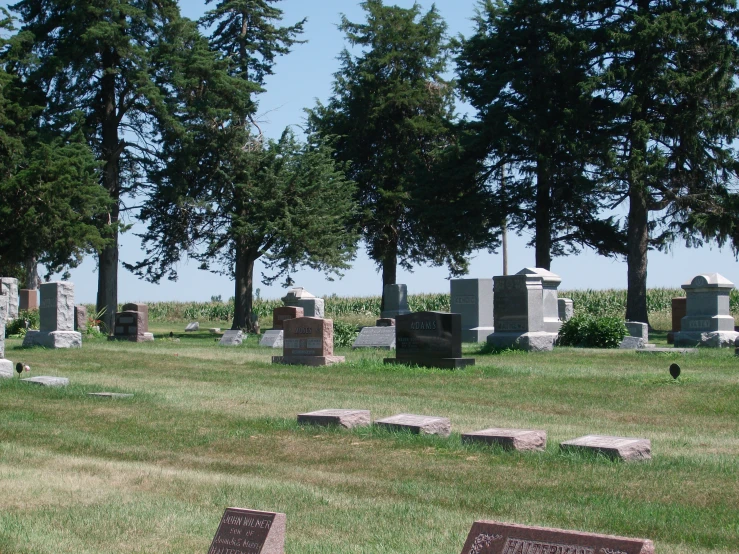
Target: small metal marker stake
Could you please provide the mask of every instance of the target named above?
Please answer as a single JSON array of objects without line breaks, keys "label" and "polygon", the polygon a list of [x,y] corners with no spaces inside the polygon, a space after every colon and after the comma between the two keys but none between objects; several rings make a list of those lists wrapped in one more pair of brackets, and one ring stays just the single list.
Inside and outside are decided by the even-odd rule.
[{"label": "small metal marker stake", "polygon": [[673,379],[677,379],[680,375],[681,371],[681,369],[679,365],[675,363],[672,363],[669,368],[670,374],[673,378]]},{"label": "small metal marker stake", "polygon": [[20,362],[18,362],[15,368],[18,375],[19,380],[24,369],[24,367],[22,363]]}]

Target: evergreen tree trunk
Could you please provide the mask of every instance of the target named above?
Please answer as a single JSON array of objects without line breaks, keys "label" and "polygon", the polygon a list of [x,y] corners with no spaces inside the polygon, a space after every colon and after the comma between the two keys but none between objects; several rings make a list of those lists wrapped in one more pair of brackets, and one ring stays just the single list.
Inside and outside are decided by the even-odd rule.
[{"label": "evergreen tree trunk", "polygon": [[[120,183],[120,148],[116,96],[116,83],[115,79],[116,55],[115,51],[106,51],[103,55],[103,65],[106,70],[101,80],[101,109],[102,135],[103,185],[115,202],[109,214],[107,224],[116,226],[119,218]],[[108,331],[113,329],[114,315],[117,310],[118,234],[117,228],[113,232],[113,241],[112,246],[105,248],[99,255],[98,289],[96,307],[98,311],[105,309],[101,320]]]},{"label": "evergreen tree trunk", "polygon": [[642,187],[637,185],[632,185],[629,192],[630,204],[628,219],[628,238],[627,249],[628,283],[626,317],[627,320],[643,322],[648,323],[647,300],[647,262],[649,233],[648,228],[648,220],[647,197]]},{"label": "evergreen tree trunk", "polygon": [[397,263],[398,247],[397,240],[393,239],[387,246],[382,261],[382,278],[383,286],[381,306],[381,311],[385,309],[384,286],[391,284],[397,284]]},{"label": "evergreen tree trunk", "polygon": [[246,247],[242,241],[236,241],[236,248],[235,269],[234,273],[235,281],[235,310],[233,323],[231,329],[234,330],[245,329],[249,332],[254,332],[250,316],[253,310],[253,283],[254,265],[257,257]]},{"label": "evergreen tree trunk", "polygon": [[537,178],[535,212],[535,267],[549,270],[551,265],[551,237],[552,233],[551,228],[551,203],[550,184],[548,172],[545,164],[540,160],[537,165]]}]

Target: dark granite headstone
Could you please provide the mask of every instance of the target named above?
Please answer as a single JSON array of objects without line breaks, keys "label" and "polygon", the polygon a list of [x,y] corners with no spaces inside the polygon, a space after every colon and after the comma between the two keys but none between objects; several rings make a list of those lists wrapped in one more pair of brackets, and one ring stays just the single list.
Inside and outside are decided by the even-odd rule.
[{"label": "dark granite headstone", "polygon": [[550,554],[654,554],[654,547],[652,542],[648,540],[557,529],[512,524],[489,521],[475,521],[469,533],[461,554]]},{"label": "dark granite headstone", "polygon": [[207,554],[284,554],[284,547],[286,516],[282,513],[265,512],[238,508],[226,508]]},{"label": "dark granite headstone", "polygon": [[153,340],[153,335],[145,330],[146,321],[142,321],[146,314],[138,311],[123,311],[115,313],[115,320],[114,333],[107,338],[110,340],[126,340],[134,342],[145,342]]},{"label": "dark granite headstone", "polygon": [[462,358],[461,323],[461,315],[457,314],[437,312],[416,312],[397,316],[395,328],[396,336],[396,358],[386,358],[384,363],[396,363],[411,364],[429,367],[450,368],[456,368],[474,364],[474,358]]},{"label": "dark granite headstone", "polygon": [[138,312],[142,314],[139,320],[141,328],[143,332],[149,332],[148,323],[148,305],[143,303],[129,303],[122,306],[122,311],[134,311]]}]

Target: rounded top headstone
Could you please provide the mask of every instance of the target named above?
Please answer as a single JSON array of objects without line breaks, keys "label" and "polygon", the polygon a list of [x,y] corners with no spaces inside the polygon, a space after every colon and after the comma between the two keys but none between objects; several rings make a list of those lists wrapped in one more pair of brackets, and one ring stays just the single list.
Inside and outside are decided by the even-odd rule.
[{"label": "rounded top headstone", "polygon": [[733,289],[734,285],[733,283],[718,273],[708,273],[704,274],[700,274],[694,277],[688,282],[682,285],[683,289],[715,288],[722,289]]}]

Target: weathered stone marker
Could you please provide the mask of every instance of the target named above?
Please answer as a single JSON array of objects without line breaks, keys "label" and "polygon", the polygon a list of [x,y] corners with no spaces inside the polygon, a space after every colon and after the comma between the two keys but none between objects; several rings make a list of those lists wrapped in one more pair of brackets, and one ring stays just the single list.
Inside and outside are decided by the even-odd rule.
[{"label": "weathered stone marker", "polygon": [[135,342],[144,342],[153,341],[154,337],[152,333],[148,332],[148,305],[141,303],[129,303],[122,306],[122,311],[115,314],[115,323],[113,335],[109,336],[109,340],[127,340]]},{"label": "weathered stone marker", "polygon": [[263,347],[276,348],[283,348],[283,339],[284,331],[281,329],[277,330],[273,329],[265,332],[259,342],[259,346]]},{"label": "weathered stone marker", "polygon": [[632,461],[647,460],[651,459],[651,443],[650,439],[596,435],[588,435],[560,443],[560,448],[564,450],[588,450],[600,453],[612,458],[616,458],[626,461]]},{"label": "weathered stone marker", "polygon": [[284,554],[284,549],[286,518],[285,513],[279,513],[250,510],[232,507],[225,510],[213,540],[207,554]]},{"label": "weathered stone marker", "polygon": [[82,332],[87,330],[87,310],[85,306],[79,305],[74,306],[74,330]]},{"label": "weathered stone marker", "polygon": [[243,331],[239,329],[240,330],[227,330],[220,339],[219,344],[223,346],[239,346],[243,343],[244,337]]},{"label": "weathered stone marker", "polygon": [[396,318],[397,316],[411,313],[407,299],[407,286],[404,284],[390,284],[384,286],[383,293],[384,308],[381,312],[381,318],[385,319],[390,318]]},{"label": "weathered stone marker", "polygon": [[621,537],[549,528],[503,523],[492,521],[475,521],[468,535],[461,554],[643,554],[654,554],[654,545],[650,540]]},{"label": "weathered stone marker", "polygon": [[69,385],[69,379],[67,378],[51,376],[36,376],[36,377],[21,379],[22,383],[23,382],[34,384],[51,387],[63,387]]},{"label": "weathered stone marker", "polygon": [[729,296],[734,287],[733,283],[718,273],[696,275],[689,283],[683,284],[682,288],[686,291],[686,316],[681,319],[681,331],[674,334],[674,346],[733,347],[735,340],[739,337],[739,333],[734,331],[734,320],[730,313]]},{"label": "weathered stone marker", "polygon": [[301,414],[296,417],[299,424],[310,424],[326,426],[333,425],[338,425],[347,428],[351,428],[363,426],[369,426],[371,422],[369,410],[339,409],[325,409]]},{"label": "weathered stone marker", "polygon": [[306,315],[303,308],[298,306],[284,306],[273,309],[273,319],[272,326],[273,330],[282,330],[284,327],[284,320],[293,319],[299,317],[303,317]]},{"label": "weathered stone marker", "polygon": [[82,340],[81,333],[74,331],[74,285],[68,282],[59,281],[40,284],[40,291],[41,303],[39,308],[40,330],[29,330],[24,338],[23,346],[43,346],[49,348],[81,348]]},{"label": "weathered stone marker", "polygon": [[21,289],[19,292],[19,309],[24,310],[32,310],[38,308],[38,289]]},{"label": "weathered stone marker", "polygon": [[485,342],[487,336],[494,332],[493,303],[493,279],[488,278],[484,279],[451,279],[450,284],[450,312],[461,314],[462,342]]},{"label": "weathered stone marker", "polygon": [[18,317],[19,303],[18,281],[16,278],[4,277],[0,277],[0,295],[4,295],[8,296],[7,316],[7,321],[12,321]]},{"label": "weathered stone marker", "polygon": [[134,397],[134,394],[130,393],[124,393],[102,392],[96,392],[92,393],[87,393],[88,396],[91,396],[101,398],[119,399],[130,398]]},{"label": "weathered stone marker", "polygon": [[463,443],[481,443],[493,445],[498,445],[504,448],[519,451],[542,451],[546,449],[546,431],[540,430],[496,428],[488,429],[462,434],[461,438]]},{"label": "weathered stone marker", "polygon": [[310,365],[314,366],[329,365],[345,361],[345,356],[333,356],[333,320],[311,317],[301,317],[284,321],[283,356],[272,356],[272,362],[296,365]]},{"label": "weathered stone marker", "polygon": [[574,307],[573,300],[568,298],[557,298],[559,318],[562,324],[570,319],[574,316]]},{"label": "weathered stone marker", "polygon": [[392,430],[406,430],[416,434],[432,434],[447,437],[451,431],[451,424],[448,418],[433,416],[429,416],[409,414],[399,414],[375,421],[376,425]]},{"label": "weathered stone marker", "polygon": [[543,268],[524,268],[516,274],[519,275],[533,275],[540,276],[542,280],[542,303],[543,331],[550,333],[558,333],[561,326],[561,322],[559,316],[559,309],[557,293],[557,289],[561,282],[561,277]]},{"label": "weathered stone marker", "polygon": [[352,349],[363,348],[395,349],[396,345],[396,334],[394,326],[377,326],[375,327],[363,327],[352,345]]},{"label": "weathered stone marker", "polygon": [[8,306],[8,301],[9,295],[0,294],[0,378],[13,378],[13,362],[4,358],[5,352],[5,330]]},{"label": "weathered stone marker", "polygon": [[286,306],[291,307],[299,307],[303,309],[303,316],[320,318],[324,318],[324,300],[316,297],[307,291],[302,287],[295,287],[288,292],[286,296],[281,299]]},{"label": "weathered stone marker", "polygon": [[186,326],[185,331],[186,332],[194,332],[199,331],[199,322],[191,322]]},{"label": "weathered stone marker", "polygon": [[395,328],[396,337],[396,358],[385,358],[383,363],[396,363],[428,367],[449,368],[458,368],[475,364],[474,358],[462,358],[461,321],[461,314],[434,312],[428,312],[418,312],[397,316]]}]

